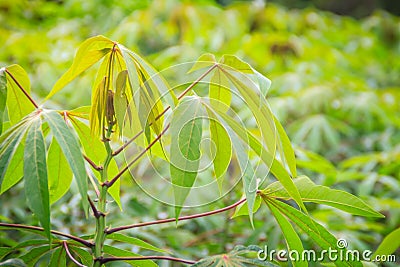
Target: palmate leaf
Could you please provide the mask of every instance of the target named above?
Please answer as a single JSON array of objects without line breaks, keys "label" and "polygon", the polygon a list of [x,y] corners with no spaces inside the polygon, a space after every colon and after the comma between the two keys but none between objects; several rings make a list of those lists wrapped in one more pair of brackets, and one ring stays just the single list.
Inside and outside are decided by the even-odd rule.
[{"label": "palmate leaf", "polygon": [[[332,189],[328,187],[314,184],[307,176],[301,176],[293,180],[300,193],[301,197],[304,202],[312,202],[326,205],[334,207],[355,215],[370,217],[384,217],[383,215],[375,211],[363,201],[355,196],[344,191]],[[285,199],[286,200],[291,199],[287,192],[282,186],[280,182],[276,182],[269,185],[263,192],[270,197]]]},{"label": "palmate leaf", "polygon": [[[194,267],[236,267],[259,266],[275,267],[279,266],[267,261],[261,260],[254,256],[256,254],[262,249],[256,246],[250,246],[246,247],[242,246],[237,246],[230,252],[225,254],[217,255],[205,258],[200,260],[191,266]],[[253,256],[253,257],[240,256],[244,254],[253,254]]]},{"label": "palmate leaf", "polygon": [[[336,238],[326,229],[321,225],[315,221],[309,216],[296,209],[291,206],[280,201],[269,197],[263,194],[263,200],[267,202],[268,206],[272,206],[277,210],[274,212],[278,212],[292,222],[309,236],[320,248],[324,250],[335,249],[339,250]],[[347,261],[345,257],[342,259],[338,258],[334,263],[338,267],[345,266],[349,267],[354,266],[362,266],[361,262],[357,261]],[[345,249],[343,249],[345,255]]]},{"label": "palmate leaf", "polygon": [[43,134],[41,130],[41,120],[39,116],[37,119],[33,121],[31,126],[28,131],[26,139],[24,154],[24,171],[25,189],[26,195],[30,209],[32,210],[39,220],[47,235],[50,239],[50,209],[49,194],[47,173],[46,160],[46,151]]},{"label": "palmate leaf", "polygon": [[56,83],[49,94],[47,95],[46,99],[48,99],[58,92],[79,75],[101,59],[112,50],[113,44],[115,43],[103,36],[95,36],[84,41],[80,46],[75,56],[74,61],[71,67],[62,76]]},{"label": "palmate leaf", "polygon": [[0,71],[0,136],[1,134],[3,129],[3,125],[4,113],[6,107],[7,93],[7,81],[6,77],[5,68],[1,68]]},{"label": "palmate leaf", "polygon": [[88,206],[87,193],[88,189],[87,178],[84,162],[83,156],[77,140],[72,131],[68,127],[66,123],[59,114],[55,111],[43,111],[42,113],[50,128],[53,135],[55,139],[58,143],[73,173],[76,180],[81,197],[82,204],[86,215],[88,211]]},{"label": "palmate leaf", "polygon": [[200,100],[196,97],[185,97],[175,109],[174,108],[170,129],[171,136],[174,136],[171,141],[170,154],[170,167],[171,181],[173,185],[173,189],[175,200],[175,215],[178,219],[181,208],[191,189],[195,181],[199,167],[200,153],[200,144],[202,136],[202,115],[205,113]]},{"label": "palmate leaf", "polygon": [[24,117],[34,110],[35,108],[33,105],[19,87],[15,81],[18,81],[19,85],[22,86],[26,93],[29,94],[30,92],[30,83],[28,75],[23,68],[18,65],[13,65],[6,67],[7,89],[7,100],[6,100],[9,118],[12,125],[17,123]]}]

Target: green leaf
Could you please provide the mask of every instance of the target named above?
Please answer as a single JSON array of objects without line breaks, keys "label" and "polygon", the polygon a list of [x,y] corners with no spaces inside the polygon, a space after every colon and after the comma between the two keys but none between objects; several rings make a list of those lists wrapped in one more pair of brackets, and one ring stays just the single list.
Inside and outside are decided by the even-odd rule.
[{"label": "green leaf", "polygon": [[7,93],[7,82],[5,70],[6,69],[2,68],[0,70],[0,135],[1,135],[3,127],[4,112],[6,107]]},{"label": "green leaf", "polygon": [[8,254],[13,251],[13,248],[7,247],[0,247],[0,260],[1,260]]},{"label": "green leaf", "polygon": [[232,155],[232,147],[231,140],[226,130],[222,124],[218,122],[216,117],[212,112],[208,112],[210,120],[210,134],[211,140],[215,146],[215,155],[213,159],[214,169],[215,174],[216,178],[221,177],[226,171],[229,165]]},{"label": "green leaf", "polygon": [[[77,134],[85,152],[86,156],[93,160],[95,164],[100,165],[104,159],[106,157],[107,153],[103,144],[98,137],[94,137],[91,135],[89,126],[81,121],[69,116],[70,121],[72,124]],[[118,180],[108,191],[122,211],[122,207],[120,199],[120,180]],[[110,163],[108,171],[109,176],[111,177],[115,176],[118,172],[118,167],[116,163],[114,157]],[[97,179],[100,181],[99,173],[96,170],[95,174]]]},{"label": "green leaf", "polygon": [[14,153],[5,173],[3,180],[0,184],[1,184],[0,195],[9,189],[20,181],[23,177],[23,164],[24,150],[24,146],[22,142],[21,142]]},{"label": "green leaf", "polygon": [[[140,257],[141,255],[125,250],[114,247],[113,246],[105,245],[104,248],[104,252],[110,255],[118,257]],[[154,261],[148,260],[147,260],[128,261],[128,260],[124,262],[126,262],[131,265],[137,267],[157,267],[158,265],[153,262]]]},{"label": "green leaf", "polygon": [[68,164],[68,162],[63,154],[59,144],[54,140],[53,141],[48,150],[47,160],[47,164],[49,183],[49,188],[50,202],[51,204],[55,202],[63,196],[68,190],[71,184],[72,180],[72,172]]},{"label": "green leaf", "polygon": [[171,136],[177,137],[171,139],[170,158],[170,167],[171,181],[174,186],[173,188],[174,192],[176,209],[175,210],[175,216],[178,218],[181,208],[190,191],[191,188],[194,184],[199,166],[200,154],[200,144],[202,136],[202,117],[203,111],[201,103],[199,99],[195,97],[185,97],[175,109],[174,108],[170,129]]},{"label": "green leaf", "polygon": [[[301,241],[298,235],[291,224],[281,213],[281,212],[268,202],[266,202],[266,203],[274,216],[280,227],[285,238],[289,253],[291,251],[295,251],[299,254],[297,255],[302,255],[304,249]],[[308,265],[307,261],[304,261],[300,260],[298,261],[292,261],[293,266],[308,266]]]},{"label": "green leaf", "polygon": [[11,124],[16,124],[25,116],[35,109],[35,108],[10,75],[12,75],[15,79],[22,87],[28,95],[30,92],[30,83],[28,75],[23,68],[18,65],[12,65],[5,68],[8,73],[6,73],[7,81],[7,104],[8,114]]},{"label": "green leaf", "polygon": [[[233,218],[246,215],[247,217],[249,214],[249,212],[248,207],[246,203],[248,201],[245,201],[245,202],[237,206],[234,213],[231,218]],[[257,194],[254,202],[253,213],[254,214],[257,212],[261,205],[261,197],[258,195]]]},{"label": "green leaf", "polygon": [[23,228],[17,228],[9,226],[1,226],[0,224],[0,229],[2,230],[19,231],[28,232],[39,235],[44,237],[48,237],[47,236],[42,230],[31,229]]},{"label": "green leaf", "polygon": [[115,114],[117,122],[119,129],[119,133],[121,137],[123,131],[126,115],[131,113],[128,112],[129,108],[129,104],[127,96],[125,92],[127,85],[128,74],[127,70],[124,70],[119,73],[117,77],[116,84],[116,91],[114,97],[114,102]]},{"label": "green leaf", "polygon": [[18,243],[19,244],[13,247],[14,250],[19,248],[23,248],[31,246],[45,245],[49,243],[49,241],[45,239],[31,239],[33,240],[29,240]]},{"label": "green leaf", "polygon": [[70,251],[71,251],[76,254],[79,259],[80,259],[81,263],[85,265],[86,266],[93,266],[93,255],[86,250],[75,246],[69,246]]},{"label": "green leaf", "polygon": [[47,121],[54,137],[58,143],[67,160],[77,182],[79,191],[81,195],[81,199],[84,210],[87,216],[88,208],[87,192],[88,190],[87,177],[85,169],[84,160],[80,149],[79,144],[74,134],[68,127],[65,122],[60,115],[55,111],[43,111],[43,114]]},{"label": "green leaf", "polygon": [[224,67],[228,66],[236,71],[239,71],[243,73],[252,74],[254,73],[253,70],[249,64],[241,60],[237,57],[233,55],[223,55],[223,56],[219,62],[222,64],[227,65],[222,67]]},{"label": "green leaf", "polygon": [[45,245],[47,246],[36,247],[30,250],[30,251],[23,255],[19,257],[20,259],[24,261],[24,263],[28,265],[29,266],[35,266],[35,263],[44,255],[50,251],[50,247],[49,245]]},{"label": "green leaf", "polygon": [[48,237],[51,238],[50,229],[50,211],[49,194],[46,161],[46,151],[43,134],[41,130],[41,120],[39,116],[32,124],[28,131],[26,139],[24,154],[24,174],[26,198],[27,198],[29,206],[39,220]]},{"label": "green leaf", "polygon": [[9,267],[25,267],[27,266],[22,260],[18,259],[9,259],[5,261],[0,263],[0,266]]},{"label": "green leaf", "polygon": [[[241,246],[237,246],[230,252],[225,254],[217,255],[205,258],[200,260],[191,266],[193,267],[239,267],[256,266],[277,267],[279,266],[267,261],[266,261],[253,257],[262,249],[258,247],[253,245],[247,247]],[[244,257],[240,255],[245,254]]]},{"label": "green leaf", "polygon": [[[8,166],[12,169],[15,168],[18,162],[12,161],[14,154],[16,158],[21,158],[21,149],[17,149],[20,147],[20,143],[25,134],[26,130],[29,125],[25,120],[10,129],[1,136],[3,140],[0,146],[0,185],[2,189],[1,192],[4,192],[3,187],[4,188],[3,184],[4,178],[7,178],[6,174],[9,173]],[[13,173],[13,179],[16,177]],[[9,165],[11,161],[13,164]]]},{"label": "green leaf", "polygon": [[137,238],[132,237],[121,234],[115,233],[114,234],[108,235],[107,238],[117,241],[123,242],[139,247],[146,249],[151,250],[162,253],[168,253],[168,252],[162,249],[156,247],[144,241]]},{"label": "green leaf", "polygon": [[79,75],[98,61],[111,51],[114,44],[115,43],[108,39],[103,36],[95,36],[84,41],[80,46],[75,56],[72,66],[61,77],[56,83],[49,94],[47,95],[46,99],[48,99],[58,92]]},{"label": "green leaf", "polygon": [[400,228],[398,228],[387,235],[383,240],[373,255],[372,258],[374,258],[379,255],[389,255],[395,252],[400,246]]},{"label": "green leaf", "polygon": [[[335,237],[326,229],[321,225],[300,211],[294,208],[289,205],[277,200],[264,196],[264,201],[268,202],[268,204],[273,206],[282,214],[290,220],[308,235],[320,248],[324,250],[335,249],[339,249],[337,245],[337,241]],[[347,261],[339,259],[334,261],[335,265],[340,267],[343,266],[362,266],[361,262],[351,261]]]},{"label": "green leaf", "polygon": [[[310,202],[322,204],[334,207],[355,215],[370,217],[384,217],[383,215],[375,211],[363,201],[355,196],[344,191],[329,188],[325,186],[317,185],[311,181],[307,176],[301,176],[293,180],[300,193],[301,197],[304,202]],[[291,199],[286,190],[285,191],[280,182],[276,182],[269,185],[264,191],[264,193],[271,197],[286,199],[286,200]]]},{"label": "green leaf", "polygon": [[296,167],[296,160],[294,151],[289,139],[283,127],[277,118],[274,115],[274,120],[280,142],[278,142],[278,149],[282,160],[288,167],[291,173],[292,177],[296,177],[297,176]]},{"label": "green leaf", "polygon": [[61,247],[57,247],[59,248],[54,249],[49,264],[49,266],[66,267],[66,251]]},{"label": "green leaf", "polygon": [[225,110],[225,111],[229,110],[229,109],[231,102],[232,94],[231,96],[230,86],[228,78],[224,75],[224,73],[217,68],[210,80],[209,91],[209,97],[215,100],[211,102],[211,104],[220,106],[220,108]]},{"label": "green leaf", "polygon": [[209,53],[205,53],[199,57],[188,72],[189,73],[191,73],[197,70],[210,67],[216,64],[216,59],[214,55]]}]

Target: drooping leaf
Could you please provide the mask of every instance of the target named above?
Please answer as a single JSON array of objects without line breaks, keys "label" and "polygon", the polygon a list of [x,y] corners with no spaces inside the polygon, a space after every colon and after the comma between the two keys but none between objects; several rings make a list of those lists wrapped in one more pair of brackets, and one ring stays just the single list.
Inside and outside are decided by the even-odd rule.
[{"label": "drooping leaf", "polygon": [[9,267],[25,267],[27,266],[22,260],[18,259],[9,259],[3,262],[0,262],[0,266]]},{"label": "drooping leaf", "polygon": [[92,104],[89,118],[90,122],[90,127],[92,135],[99,135],[104,127],[104,118],[106,110],[106,103],[107,89],[106,87],[107,77],[104,77],[101,81],[97,86],[95,91],[92,94]]},{"label": "drooping leaf", "polygon": [[394,253],[400,246],[400,228],[398,228],[387,235],[383,240],[375,252],[372,256],[372,258],[383,255],[387,256]]},{"label": "drooping leaf", "polygon": [[[254,246],[243,247],[245,246],[236,246],[231,252],[224,254],[208,257],[200,260],[191,266],[193,267],[237,267],[258,266],[275,267],[279,266],[267,261],[265,261],[257,258],[257,255],[261,248],[253,245]],[[252,257],[248,257],[252,254]]]},{"label": "drooping leaf", "polygon": [[49,196],[48,181],[46,161],[46,151],[43,134],[41,130],[41,120],[39,116],[32,124],[28,131],[26,139],[24,154],[24,176],[26,197],[28,201],[29,206],[34,213],[36,215],[49,238],[50,238],[50,207]]},{"label": "drooping leaf", "polygon": [[[304,202],[310,202],[322,204],[334,207],[355,215],[371,217],[383,217],[383,215],[375,211],[363,201],[355,196],[344,191],[329,188],[325,186],[317,185],[311,181],[307,176],[301,176],[293,180],[300,193],[301,197]],[[280,182],[276,182],[269,185],[263,192],[267,194],[271,197],[286,199],[287,200],[291,198],[282,186]]]},{"label": "drooping leaf", "polygon": [[287,165],[291,173],[292,177],[297,177],[296,167],[296,163],[295,154],[293,148],[287,135],[283,127],[277,118],[274,115],[274,120],[277,132],[278,138],[280,142],[278,142],[278,148],[281,158],[285,165]]},{"label": "drooping leaf", "polygon": [[54,137],[58,143],[73,173],[76,180],[81,197],[82,204],[86,214],[88,206],[87,193],[88,188],[86,171],[85,170],[84,161],[80,147],[78,142],[72,131],[68,127],[66,123],[59,114],[55,111],[44,111],[43,114],[45,118],[48,123],[52,133]]},{"label": "drooping leaf", "polygon": [[53,266],[66,267],[66,252],[61,246],[53,250],[52,255],[50,259],[49,266]]},{"label": "drooping leaf", "polygon": [[[305,214],[289,205],[282,202],[278,200],[267,197],[264,197],[264,201],[268,202],[268,204],[274,206],[277,210],[279,212],[286,217],[296,225],[310,237],[320,248],[324,250],[335,249],[342,249],[345,254],[345,249],[338,247],[337,240],[328,230]],[[347,267],[354,266],[360,267],[362,266],[361,262],[357,261],[346,261],[346,258],[342,259],[338,259],[333,263],[337,266],[349,266]]]},{"label": "drooping leaf", "polygon": [[[23,68],[18,65],[13,65],[6,67],[7,89],[7,104],[8,114],[11,124],[15,124],[19,122],[23,117],[27,115],[34,110],[34,106],[23,92],[21,88],[19,88],[18,84],[24,89],[27,94],[31,93],[30,92],[30,83],[28,75]],[[17,85],[16,80],[18,83]]]},{"label": "drooping leaf", "polygon": [[119,73],[116,80],[116,91],[114,97],[114,101],[115,113],[120,135],[121,137],[124,127],[125,119],[128,113],[129,115],[130,113],[129,106],[129,102],[125,91],[127,84],[128,74],[127,70],[124,70]]},{"label": "drooping leaf", "polygon": [[1,68],[0,71],[0,135],[1,135],[3,127],[4,113],[6,107],[7,93],[7,81],[6,77],[5,68]]},{"label": "drooping leaf", "polygon": [[173,187],[176,208],[175,213],[176,218],[178,218],[181,208],[191,189],[195,181],[199,167],[200,153],[200,144],[202,136],[202,118],[203,110],[200,100],[195,97],[185,97],[178,106],[174,109],[170,130],[171,136],[174,136],[171,141],[170,154],[170,168],[171,180]]},{"label": "drooping leaf", "polygon": [[108,39],[103,36],[95,36],[84,41],[80,46],[75,56],[72,66],[61,77],[56,83],[49,94],[47,95],[46,99],[48,99],[58,92],[79,75],[98,61],[111,51],[114,44],[115,43]]},{"label": "drooping leaf", "polygon": [[[107,245],[105,245],[104,248],[104,252],[110,255],[120,257],[140,257],[141,255],[125,250],[115,247]],[[157,264],[150,260],[144,260],[130,261],[128,260],[124,262],[126,262],[129,264],[133,266],[142,267],[157,267]]]},{"label": "drooping leaf", "polygon": [[[294,251],[298,255],[302,255],[304,249],[301,241],[298,235],[291,224],[284,216],[281,212],[272,205],[267,202],[266,203],[279,225],[285,238],[289,253],[291,252],[289,251]],[[303,260],[300,257],[299,260],[292,261],[293,266],[308,266],[308,265],[307,261]]]},{"label": "drooping leaf", "polygon": [[149,250],[150,250],[162,253],[168,253],[168,252],[162,249],[156,247],[144,241],[137,238],[131,237],[126,235],[115,233],[114,234],[108,235],[107,238],[117,241],[123,242],[126,243]]},{"label": "drooping leaf", "polygon": [[46,246],[35,247],[25,254],[19,257],[23,262],[29,266],[35,266],[35,264],[42,256],[46,254],[50,251],[50,246],[48,245],[44,245]]},{"label": "drooping leaf", "polygon": [[66,113],[70,116],[81,118],[87,120],[89,120],[90,111],[91,107],[89,106],[83,106],[70,110]]},{"label": "drooping leaf", "polygon": [[86,250],[76,246],[69,246],[70,251],[74,253],[76,257],[76,259],[80,259],[80,262],[86,266],[93,266],[93,257],[91,253],[90,253]]},{"label": "drooping leaf", "polygon": [[72,177],[73,175],[68,163],[59,145],[54,139],[48,150],[47,160],[47,164],[49,183],[49,188],[50,202],[51,204],[55,202],[63,196],[68,190],[72,181]]}]

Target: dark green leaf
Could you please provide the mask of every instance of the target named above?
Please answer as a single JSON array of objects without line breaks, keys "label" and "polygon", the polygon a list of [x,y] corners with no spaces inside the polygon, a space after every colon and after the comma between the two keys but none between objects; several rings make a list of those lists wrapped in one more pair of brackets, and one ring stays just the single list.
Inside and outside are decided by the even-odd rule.
[{"label": "dark green leaf", "polygon": [[66,251],[62,248],[64,247],[59,247],[55,249],[54,248],[49,264],[49,266],[53,267],[66,267]]},{"label": "dark green leaf", "polygon": [[144,241],[137,238],[132,237],[120,234],[114,233],[115,234],[108,235],[107,238],[117,241],[123,242],[139,247],[146,249],[155,251],[163,253],[168,253],[168,252],[162,249],[156,247]]},{"label": "dark green leaf", "polygon": [[[110,255],[120,257],[140,257],[141,255],[125,250],[121,249],[111,246],[105,245],[104,248],[104,252]],[[153,262],[154,261],[148,260],[140,260],[136,261],[124,261],[126,262],[133,266],[138,267],[155,267],[158,265]]]},{"label": "dark green leaf", "polygon": [[50,251],[50,246],[48,245],[44,246],[38,247],[33,248],[28,252],[20,257],[19,258],[24,261],[24,263],[28,265],[29,266],[35,266],[35,263],[44,255]]},{"label": "dark green leaf", "polygon": [[49,194],[46,161],[46,151],[43,134],[41,130],[41,120],[39,116],[32,124],[27,133],[24,155],[24,176],[26,197],[28,201],[29,206],[34,213],[36,215],[49,238],[51,237],[50,232],[50,211]]},{"label": "dark green leaf", "polygon": [[0,262],[0,266],[9,267],[25,267],[27,266],[22,260],[18,259],[9,259],[3,262]]}]

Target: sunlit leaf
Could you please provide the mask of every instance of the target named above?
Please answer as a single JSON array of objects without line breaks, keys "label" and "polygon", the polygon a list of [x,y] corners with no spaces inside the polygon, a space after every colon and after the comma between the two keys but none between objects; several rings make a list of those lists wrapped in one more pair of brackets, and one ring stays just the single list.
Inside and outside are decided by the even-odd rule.
[{"label": "sunlit leaf", "polygon": [[[383,215],[375,211],[363,201],[355,196],[344,191],[329,188],[325,186],[317,185],[311,181],[307,176],[301,176],[293,180],[300,193],[301,197],[304,202],[312,202],[331,206],[356,215],[371,217],[384,217]],[[286,199],[290,199],[289,195],[279,182],[276,182],[269,185],[264,191],[267,194],[272,197]]]},{"label": "sunlit leaf", "polygon": [[125,120],[125,118],[131,113],[127,110],[129,109],[129,104],[127,96],[125,92],[126,86],[127,86],[128,72],[125,70],[118,74],[116,82],[116,91],[114,97],[114,101],[115,113],[119,129],[119,133],[121,136],[123,131]]},{"label": "sunlit leaf", "polygon": [[200,144],[202,136],[202,117],[203,111],[201,103],[196,97],[185,97],[178,106],[174,109],[173,116],[171,121],[170,134],[175,137],[171,139],[170,158],[170,167],[171,181],[173,185],[176,209],[175,216],[178,217],[182,206],[192,187],[196,178],[199,166],[200,154]]},{"label": "sunlit leaf", "polygon": [[39,220],[49,238],[50,238],[50,208],[49,195],[48,180],[46,162],[46,149],[43,135],[41,129],[41,119],[38,117],[32,124],[28,131],[26,139],[24,154],[24,176],[26,197],[28,201],[29,206]]},{"label": "sunlit leaf", "polygon": [[87,69],[97,62],[102,58],[108,53],[110,52],[114,44],[111,40],[108,39],[103,36],[95,36],[84,41],[80,46],[75,56],[72,66],[62,76],[56,83],[49,94],[47,95],[46,99],[48,99],[58,92],[79,75]]},{"label": "sunlit leaf", "polygon": [[57,112],[53,111],[44,111],[43,114],[45,118],[48,123],[52,133],[54,137],[58,143],[73,173],[76,180],[81,197],[82,204],[86,214],[87,212],[88,205],[87,194],[88,188],[86,170],[85,172],[84,160],[80,149],[79,144],[74,134],[68,127],[66,123],[61,116]]},{"label": "sunlit leaf", "polygon": [[48,176],[49,188],[50,202],[51,204],[55,202],[63,196],[68,190],[72,181],[72,177],[73,175],[68,163],[59,145],[56,141],[53,141],[48,149],[47,162]]},{"label": "sunlit leaf", "polygon": [[200,56],[193,65],[191,69],[187,72],[190,73],[191,73],[197,70],[205,68],[210,67],[215,64],[216,64],[216,59],[214,55],[209,53],[207,53]]},{"label": "sunlit leaf", "polygon": [[249,64],[241,60],[237,57],[233,55],[225,55],[221,58],[220,63],[230,67],[236,71],[239,71],[243,73],[247,73],[252,74],[254,73],[253,70]]},{"label": "sunlit leaf", "polygon": [[[246,215],[247,217],[249,215],[249,211],[247,206],[246,201],[245,202],[237,206],[236,210],[235,208],[235,213],[233,214],[231,218],[236,218],[234,217],[242,216]],[[261,205],[261,197],[258,195],[257,195],[254,202],[253,213],[253,214],[257,212]]]},{"label": "sunlit leaf", "polygon": [[209,91],[209,97],[213,99],[215,99],[215,101],[211,101],[211,104],[220,106],[219,108],[223,109],[228,110],[230,106],[232,97],[231,95],[230,86],[228,78],[224,75],[224,73],[217,68],[217,69],[213,74],[210,80]]},{"label": "sunlit leaf", "polygon": [[6,107],[7,93],[7,82],[5,70],[6,69],[2,68],[0,70],[0,135],[1,135],[3,127],[4,113]]},{"label": "sunlit leaf", "polygon": [[[28,95],[30,92],[30,83],[28,75],[23,68],[18,65],[11,65],[6,68],[7,72],[6,74],[7,82],[7,102],[8,115],[10,120],[13,125],[19,122],[21,118],[22,118],[34,110],[34,107],[27,97],[19,87],[18,84],[23,88]],[[19,83],[17,84],[14,80],[15,79]]]}]

